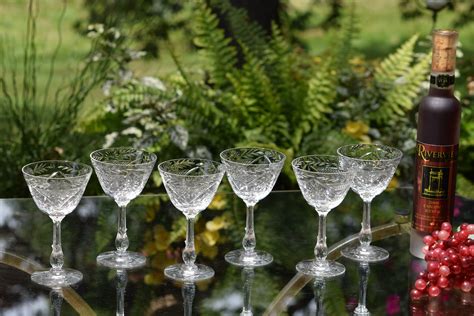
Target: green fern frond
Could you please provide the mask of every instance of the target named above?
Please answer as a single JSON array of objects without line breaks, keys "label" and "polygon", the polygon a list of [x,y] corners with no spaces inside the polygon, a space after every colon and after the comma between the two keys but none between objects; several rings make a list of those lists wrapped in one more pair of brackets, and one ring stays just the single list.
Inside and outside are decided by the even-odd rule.
[{"label": "green fern frond", "polygon": [[276,92],[282,101],[283,109],[286,115],[290,117],[292,116],[290,112],[294,109],[296,105],[302,104],[304,98],[306,94],[307,84],[304,73],[304,68],[300,67],[301,61],[293,50],[288,41],[283,35],[279,27],[274,22],[272,25],[272,37],[269,42],[266,52],[266,66],[267,74],[272,82]]},{"label": "green fern frond", "polygon": [[390,90],[393,82],[405,74],[407,70],[412,62],[414,54],[414,49],[418,36],[413,36],[407,41],[394,53],[385,58],[375,70],[374,78],[377,84],[379,89]]},{"label": "green fern frond", "polygon": [[236,8],[227,0],[213,0],[212,2],[226,17],[233,35],[240,42],[245,44],[248,49],[255,55],[262,58],[267,45],[268,36],[263,28],[257,23],[249,18],[247,11],[243,8]]},{"label": "green fern frond", "polygon": [[427,78],[431,56],[430,54],[424,54],[419,60],[415,60],[415,56],[414,49],[417,37],[415,35],[404,44],[393,54],[388,57],[376,68],[374,77],[375,85],[382,97],[379,108],[375,111],[371,113],[370,117],[380,123],[388,123],[392,121],[394,116],[403,117],[408,111],[412,110],[421,91],[423,81]]},{"label": "green fern frond", "polygon": [[206,4],[205,1],[200,0],[197,4],[195,19],[195,34],[194,43],[203,50],[209,61],[210,67],[209,71],[210,77],[210,82],[220,87],[227,86],[229,82],[227,76],[233,72],[237,63],[237,53],[235,47],[231,45],[231,39],[225,37],[223,30],[219,28],[219,22],[218,18]]},{"label": "green fern frond", "polygon": [[348,8],[343,11],[342,16],[341,25],[336,37],[333,50],[334,52],[334,65],[335,69],[342,69],[346,66],[351,55],[353,50],[353,43],[359,32],[358,21],[356,17],[355,7],[355,3],[352,1]]},{"label": "green fern frond", "polygon": [[280,101],[273,88],[271,81],[265,72],[262,60],[257,57],[249,50],[245,44],[240,43],[246,62],[243,66],[242,69],[234,74],[229,75],[229,78],[232,83],[239,105],[243,105],[242,106],[248,119],[262,121],[262,118],[256,115],[262,113],[279,113],[280,109]]}]

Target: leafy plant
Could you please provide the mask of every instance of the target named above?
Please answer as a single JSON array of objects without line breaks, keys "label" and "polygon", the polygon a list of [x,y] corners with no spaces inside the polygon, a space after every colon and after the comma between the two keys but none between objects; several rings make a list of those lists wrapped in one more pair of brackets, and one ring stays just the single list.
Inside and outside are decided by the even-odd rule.
[{"label": "leafy plant", "polygon": [[[216,6],[220,16],[227,19],[235,38],[227,38],[219,25],[218,16],[205,1],[197,1],[194,13],[195,42],[205,58],[204,70],[196,71],[185,69],[181,64],[178,57],[172,53],[179,70],[178,74],[160,81],[163,90],[148,90],[137,99],[135,93],[144,89],[142,79],[132,79],[132,90],[120,85],[113,85],[110,101],[115,104],[121,94],[130,101],[123,104],[123,111],[120,117],[123,131],[132,126],[137,129],[137,135],[147,135],[147,127],[158,124],[151,128],[164,138],[172,139],[168,136],[173,126],[178,126],[187,137],[186,146],[180,146],[176,143],[155,141],[155,149],[176,154],[180,151],[192,156],[216,157],[224,148],[247,145],[268,147],[286,152],[289,161],[295,155],[316,152],[333,153],[338,146],[350,142],[363,141],[384,142],[408,151],[414,149],[414,143],[405,141],[414,138],[414,106],[423,91],[422,87],[427,77],[429,54],[415,52],[417,37],[411,38],[393,54],[376,64],[363,60],[353,48],[353,40],[359,36],[354,6],[348,6],[342,17],[340,31],[332,46],[321,56],[312,57],[293,45],[276,24],[272,25],[272,33],[269,37],[259,25],[249,20],[243,10],[232,7],[228,1],[221,1]],[[165,101],[177,118],[162,120],[155,112],[137,126],[126,119],[141,110],[148,111],[147,105],[135,101],[143,97],[155,106]],[[291,168],[287,167],[283,170],[287,177],[281,187],[293,186]],[[393,133],[390,129],[397,125],[400,133]],[[137,140],[145,140],[148,136],[137,136]]]},{"label": "leafy plant", "polygon": [[36,5],[35,0],[29,0],[26,39],[21,65],[19,64],[6,40],[0,42],[0,118],[2,122],[2,137],[0,141],[0,162],[4,167],[0,172],[3,181],[0,187],[0,195],[12,197],[25,195],[26,187],[21,177],[21,167],[28,162],[63,157],[74,159],[81,154],[80,138],[76,136],[77,132],[76,127],[81,109],[87,96],[107,77],[109,72],[116,67],[118,60],[118,52],[122,52],[123,37],[114,29],[96,31],[89,52],[76,71],[71,74],[71,80],[64,80],[60,88],[52,92],[52,83],[55,78],[55,62],[61,47],[61,24],[67,7],[65,1],[58,23],[59,40],[53,55],[48,62],[49,74],[44,84],[39,82],[37,77],[38,69],[46,63],[39,59],[37,50]]}]

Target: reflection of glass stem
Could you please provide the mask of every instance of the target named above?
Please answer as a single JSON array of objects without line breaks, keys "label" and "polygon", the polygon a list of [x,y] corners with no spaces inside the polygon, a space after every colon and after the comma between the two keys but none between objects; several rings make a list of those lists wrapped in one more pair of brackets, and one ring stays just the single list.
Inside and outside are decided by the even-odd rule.
[{"label": "reflection of glass stem", "polygon": [[192,282],[187,282],[183,284],[182,291],[184,310],[184,316],[192,316],[192,310],[193,310],[192,306],[195,294],[195,284]]},{"label": "reflection of glass stem", "polygon": [[364,201],[363,216],[362,227],[359,236],[360,245],[364,251],[370,244],[372,240],[372,235],[370,221],[371,201]]},{"label": "reflection of glass stem", "polygon": [[60,316],[61,314],[61,309],[63,298],[61,289],[60,288],[58,289],[53,289],[50,291],[51,311],[51,315],[56,316]]},{"label": "reflection of glass stem", "polygon": [[245,255],[252,255],[256,246],[256,239],[254,229],[254,204],[247,204],[246,226],[245,231],[245,235],[242,242],[243,247],[245,251]]},{"label": "reflection of glass stem", "polygon": [[116,315],[119,316],[123,316],[125,315],[124,308],[124,301],[125,291],[128,279],[127,271],[125,270],[117,270],[116,280],[117,302],[117,308]]},{"label": "reflection of glass stem", "polygon": [[324,309],[323,302],[326,285],[325,279],[323,278],[315,278],[313,285],[313,289],[315,298],[316,307],[316,311],[315,315],[318,316],[323,316],[324,314]]},{"label": "reflection of glass stem", "polygon": [[50,256],[51,272],[59,274],[59,272],[62,268],[64,263],[64,257],[61,244],[61,220],[53,219],[53,237],[52,252]]},{"label": "reflection of glass stem", "polygon": [[185,265],[185,272],[193,273],[196,269],[195,261],[196,259],[196,255],[194,241],[194,217],[187,217],[187,227],[186,236],[185,247],[182,253],[182,257]]},{"label": "reflection of glass stem", "polygon": [[119,256],[124,254],[128,248],[129,244],[128,235],[127,237],[126,216],[126,206],[120,206],[118,220],[118,229],[115,242],[117,253]]},{"label": "reflection of glass stem", "polygon": [[255,276],[254,269],[250,267],[247,267],[242,270],[244,301],[243,308],[241,314],[241,316],[252,316],[253,314],[251,308],[251,294],[254,277]]},{"label": "reflection of glass stem", "polygon": [[367,287],[370,270],[369,265],[367,262],[361,262],[359,266],[359,298],[358,305],[355,310],[354,313],[356,315],[370,315],[370,313],[366,306]]}]

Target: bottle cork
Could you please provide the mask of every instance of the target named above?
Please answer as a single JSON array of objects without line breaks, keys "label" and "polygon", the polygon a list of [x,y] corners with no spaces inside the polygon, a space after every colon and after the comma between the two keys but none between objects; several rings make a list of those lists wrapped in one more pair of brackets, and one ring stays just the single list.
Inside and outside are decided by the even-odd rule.
[{"label": "bottle cork", "polygon": [[456,56],[456,48],[458,36],[457,32],[453,30],[435,30],[432,34],[433,45],[432,66],[432,72],[445,73],[454,72],[455,68]]}]

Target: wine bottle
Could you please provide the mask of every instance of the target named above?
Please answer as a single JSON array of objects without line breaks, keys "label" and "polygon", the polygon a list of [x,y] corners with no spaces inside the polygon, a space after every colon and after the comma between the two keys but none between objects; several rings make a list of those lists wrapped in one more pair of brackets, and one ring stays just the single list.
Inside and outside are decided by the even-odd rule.
[{"label": "wine bottle", "polygon": [[417,140],[415,158],[415,173],[411,239],[410,244],[410,252],[415,256],[423,258],[422,249],[424,245],[422,240],[425,235],[440,229],[441,222],[450,222],[453,215],[456,179],[456,166],[460,129],[461,108],[460,103],[453,94],[455,77],[456,47],[458,32],[451,30],[435,30],[432,35],[432,61],[429,94],[422,99],[419,108],[418,117]]}]

